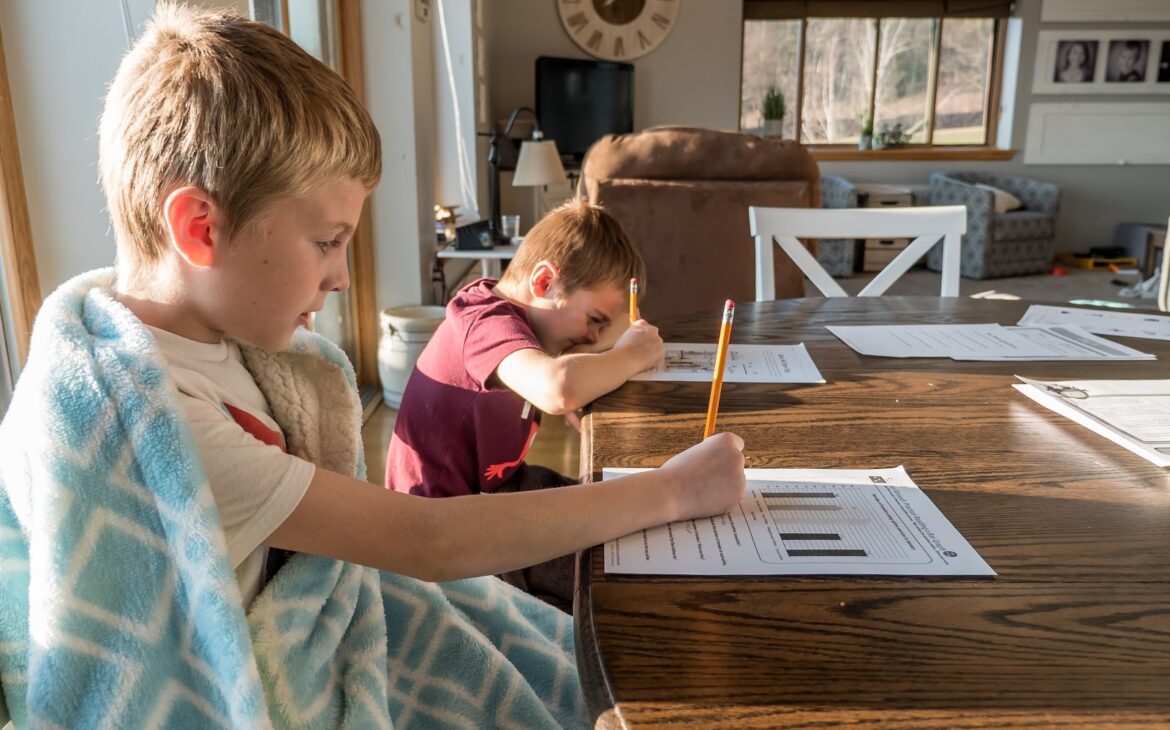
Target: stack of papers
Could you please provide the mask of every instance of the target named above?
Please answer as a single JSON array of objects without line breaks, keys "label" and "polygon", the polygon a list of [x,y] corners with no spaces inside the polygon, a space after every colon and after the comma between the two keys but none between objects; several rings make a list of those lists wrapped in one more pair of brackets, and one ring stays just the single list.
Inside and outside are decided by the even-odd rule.
[{"label": "stack of papers", "polygon": [[1024,325],[1038,325],[1071,324],[1077,325],[1089,332],[1101,335],[1109,335],[1162,340],[1170,340],[1170,316],[1158,315],[1150,313],[1131,313],[1097,309],[1085,309],[1044,305],[1032,305],[1017,324]]},{"label": "stack of papers", "polygon": [[[747,487],[741,503],[727,514],[648,528],[605,544],[605,569],[607,573],[679,575],[873,575],[892,576],[989,576],[995,573],[912,480],[902,467],[891,469],[857,470],[746,469]],[[604,480],[643,469],[604,469]]]},{"label": "stack of papers", "polygon": [[1096,336],[1075,325],[1051,325],[1007,327],[996,324],[958,324],[954,325],[890,325],[826,326],[829,331],[860,354],[887,357],[941,357],[967,361],[1038,360],[1155,360],[1155,356]]},{"label": "stack of papers", "polygon": [[[796,345],[731,345],[728,349],[723,382],[744,383],[825,383],[802,342]],[[656,366],[633,377],[632,380],[699,382],[712,380],[717,347],[713,344],[687,343],[665,343],[663,359]]]},{"label": "stack of papers", "polygon": [[1017,376],[1025,384],[1012,386],[1036,402],[1088,428],[1161,467],[1170,466],[1170,380],[1115,380],[1039,381]]}]

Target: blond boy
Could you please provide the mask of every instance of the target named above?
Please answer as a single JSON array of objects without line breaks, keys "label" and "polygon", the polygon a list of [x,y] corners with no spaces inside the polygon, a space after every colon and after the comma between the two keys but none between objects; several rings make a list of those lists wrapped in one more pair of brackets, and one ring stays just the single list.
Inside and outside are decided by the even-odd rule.
[{"label": "blond boy", "polygon": [[[665,521],[722,512],[737,502],[744,485],[740,439],[725,433],[672,458],[661,469],[618,481],[533,493],[430,500],[386,490],[364,482],[352,372],[336,347],[300,329],[329,294],[349,287],[345,254],[366,198],[381,174],[379,137],[369,116],[342,80],[274,29],[236,17],[164,6],[123,62],[106,99],[100,130],[100,173],[116,235],[117,270],[83,273],[47,297],[35,326],[30,356],[0,430],[0,656],[4,698],[17,725],[68,727],[96,725],[201,727],[388,726],[406,713],[420,725],[450,720],[486,726],[503,717],[521,727],[584,723],[564,618],[493,580],[427,583],[514,570]],[[273,573],[272,548],[303,552]],[[421,667],[407,645],[436,650]]]},{"label": "blond boy", "polygon": [[687,450],[653,473],[581,488],[501,497],[428,500],[377,488],[354,476],[330,471],[284,450],[286,424],[277,423],[240,355],[240,342],[261,350],[280,351],[330,294],[349,287],[346,252],[365,200],[381,174],[379,135],[359,100],[339,77],[271,28],[241,19],[170,10],[127,56],[110,90],[100,127],[100,171],[117,239],[118,265],[114,297],[150,329],[170,370],[179,403],[190,424],[218,510],[245,607],[264,589],[270,547],[309,553],[434,581],[499,573],[575,551],[656,523],[725,511],[737,501],[743,487],[741,441],[728,433]]}]

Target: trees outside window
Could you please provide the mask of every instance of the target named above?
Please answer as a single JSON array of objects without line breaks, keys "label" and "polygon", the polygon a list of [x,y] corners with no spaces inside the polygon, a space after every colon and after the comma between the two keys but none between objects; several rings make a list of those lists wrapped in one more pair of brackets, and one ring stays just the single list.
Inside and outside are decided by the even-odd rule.
[{"label": "trees outside window", "polygon": [[763,128],[761,107],[766,89],[773,85],[783,90],[792,112],[785,121],[785,136],[813,145],[856,145],[864,122],[872,119],[875,134],[900,125],[912,147],[985,146],[993,139],[994,105],[992,82],[1000,73],[997,43],[1001,30],[995,18],[809,18],[786,20],[744,20],[740,126],[747,132]]}]

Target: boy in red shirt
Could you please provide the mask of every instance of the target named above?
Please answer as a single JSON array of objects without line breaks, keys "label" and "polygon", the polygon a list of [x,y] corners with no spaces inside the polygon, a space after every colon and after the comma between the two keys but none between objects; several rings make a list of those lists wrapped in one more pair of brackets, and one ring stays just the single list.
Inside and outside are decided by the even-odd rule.
[{"label": "boy in red shirt", "polygon": [[[524,457],[538,429],[542,412],[575,420],[576,410],[658,362],[663,346],[656,328],[642,320],[628,323],[627,284],[632,277],[644,281],[644,263],[615,219],[600,208],[575,200],[551,212],[531,230],[501,280],[479,279],[458,292],[447,307],[447,315],[420,357],[406,388],[387,457],[387,486],[398,491],[431,497],[532,490],[577,483],[549,469],[525,464]],[[565,609],[572,604],[573,556],[567,556],[501,577]]]}]

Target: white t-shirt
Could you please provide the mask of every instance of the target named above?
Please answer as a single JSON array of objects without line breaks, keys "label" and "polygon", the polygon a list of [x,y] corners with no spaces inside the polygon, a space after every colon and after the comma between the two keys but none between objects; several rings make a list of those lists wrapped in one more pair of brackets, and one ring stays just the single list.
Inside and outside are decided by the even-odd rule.
[{"label": "white t-shirt", "polygon": [[283,523],[303,497],[315,472],[314,464],[284,452],[284,437],[278,424],[272,419],[268,404],[243,362],[237,343],[226,341],[213,344],[194,341],[150,326],[179,391],[179,403],[191,425],[225,533],[229,557],[236,574],[246,609],[263,587],[268,549],[262,543]]}]

